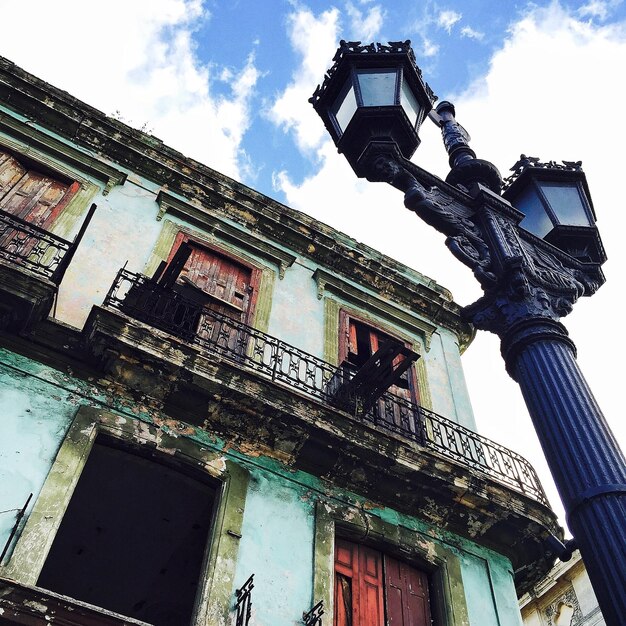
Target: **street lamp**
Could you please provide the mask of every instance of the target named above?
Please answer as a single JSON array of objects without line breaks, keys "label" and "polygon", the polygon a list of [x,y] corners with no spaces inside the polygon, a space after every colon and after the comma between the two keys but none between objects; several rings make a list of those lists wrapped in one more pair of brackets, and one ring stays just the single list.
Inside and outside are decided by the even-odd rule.
[{"label": "street lamp", "polygon": [[315,107],[322,118],[340,153],[344,154],[359,177],[364,175],[360,166],[368,149],[372,146],[387,146],[388,150],[398,149],[403,158],[410,159],[420,142],[418,131],[420,126],[431,109],[435,96],[429,86],[423,82],[421,72],[417,66],[413,52],[408,42],[395,42],[388,45],[374,44],[367,46],[354,46],[343,41],[334,58],[335,63],[323,85],[318,88],[312,98]]},{"label": "street lamp", "polygon": [[[342,41],[324,80],[310,100],[324,122],[340,152],[344,154],[359,177],[391,184],[403,192],[405,206],[445,235],[448,249],[473,271],[485,294],[462,312],[476,327],[498,334],[507,371],[518,382],[564,506],[568,524],[583,557],[607,625],[622,626],[626,612],[626,461],[576,362],[575,346],[560,320],[581,296],[591,296],[605,281],[600,265],[607,259],[597,230],[588,186],[579,162],[541,163],[537,158],[522,156],[504,185],[496,166],[478,158],[469,145],[469,134],[457,123],[453,104],[443,101],[432,111],[433,93],[423,80],[408,41],[366,45]],[[419,144],[418,129],[427,114],[440,126],[452,168],[445,182],[408,160]]]},{"label": "street lamp", "polygon": [[603,263],[606,259],[601,240],[595,224],[596,219],[586,179],[581,167],[581,162],[547,163],[540,163],[539,159],[521,155],[520,160],[512,167],[513,174],[508,178],[502,195],[525,214],[520,226],[578,259],[593,263]]}]

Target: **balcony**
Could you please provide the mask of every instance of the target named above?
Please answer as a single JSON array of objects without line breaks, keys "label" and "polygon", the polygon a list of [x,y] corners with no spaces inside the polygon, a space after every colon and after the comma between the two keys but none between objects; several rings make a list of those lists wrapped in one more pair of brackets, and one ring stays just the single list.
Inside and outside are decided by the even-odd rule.
[{"label": "balcony", "polygon": [[56,593],[0,577],[0,623],[8,625],[47,626],[52,623],[61,625],[106,626],[150,626],[146,623],[117,614]]},{"label": "balcony", "polygon": [[386,392],[367,406],[356,398],[347,399],[337,392],[346,388],[345,384],[355,376],[354,367],[344,364],[338,368],[318,358],[245,324],[206,308],[170,288],[160,286],[150,278],[121,269],[103,303],[104,310],[113,310],[192,345],[205,354],[218,356],[238,369],[253,372],[268,380],[344,411],[349,407],[352,417],[376,430],[396,434],[463,466],[483,474],[485,478],[494,480],[544,505],[548,503],[535,471],[529,463],[518,454],[458,424],[407,400]]},{"label": "balcony", "polygon": [[27,332],[39,321],[49,315],[60,283],[88,222],[95,209],[93,205],[80,233],[73,242],[67,241],[33,224],[0,209],[0,298],[0,329],[7,329],[19,332]]}]

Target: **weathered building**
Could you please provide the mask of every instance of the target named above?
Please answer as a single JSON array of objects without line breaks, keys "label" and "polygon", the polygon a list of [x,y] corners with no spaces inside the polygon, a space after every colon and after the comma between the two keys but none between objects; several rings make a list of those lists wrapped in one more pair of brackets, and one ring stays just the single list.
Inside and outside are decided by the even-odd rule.
[{"label": "weathered building", "polygon": [[[303,614],[322,602],[324,625],[380,626],[384,623],[489,626],[521,625],[516,593],[529,589],[553,564],[545,540],[561,533],[531,466],[518,455],[477,434],[459,357],[474,335],[448,291],[421,274],[332,229],[178,153],[154,137],[131,129],[5,61],[0,62],[0,513],[0,624],[135,624],[174,625],[247,623],[249,599],[252,603],[250,624],[278,626],[303,623]],[[313,625],[320,609],[305,618]]]},{"label": "weathered building", "polygon": [[546,575],[520,598],[520,606],[524,626],[605,626],[605,622],[579,551],[575,550],[571,559],[565,562],[558,561]]}]

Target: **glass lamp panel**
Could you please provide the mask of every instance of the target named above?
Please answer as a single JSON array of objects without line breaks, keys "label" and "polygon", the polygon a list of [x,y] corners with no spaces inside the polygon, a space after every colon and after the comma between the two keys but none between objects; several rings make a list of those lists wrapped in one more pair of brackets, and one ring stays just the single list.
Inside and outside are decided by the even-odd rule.
[{"label": "glass lamp panel", "polygon": [[348,125],[357,109],[357,103],[354,88],[351,83],[348,83],[334,103],[331,111],[334,115],[342,133],[343,133]]},{"label": "glass lamp panel", "polygon": [[397,74],[396,70],[390,69],[377,69],[375,70],[358,70],[357,75],[363,102],[363,106],[388,106],[396,104],[396,80]]},{"label": "glass lamp panel", "polygon": [[400,103],[414,128],[416,126],[421,107],[420,107],[416,98],[407,81],[403,79],[401,87],[401,96]]},{"label": "glass lamp panel", "polygon": [[552,210],[555,214],[560,224],[564,225],[583,226],[590,226],[591,224],[581,197],[578,187],[575,183],[560,183],[540,181],[539,184]]},{"label": "glass lamp panel", "polygon": [[517,209],[525,214],[525,218],[521,221],[520,226],[530,232],[542,238],[546,235],[553,229],[554,225],[546,212],[543,204],[536,190],[531,185],[521,192],[513,204]]}]

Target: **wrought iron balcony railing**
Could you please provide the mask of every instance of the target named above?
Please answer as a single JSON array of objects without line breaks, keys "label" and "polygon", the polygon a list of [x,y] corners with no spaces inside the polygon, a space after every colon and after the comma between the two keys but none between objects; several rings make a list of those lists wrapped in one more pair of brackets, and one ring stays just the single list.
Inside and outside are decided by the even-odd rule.
[{"label": "wrought iron balcony railing", "polygon": [[23,220],[7,212],[0,210],[0,257],[25,268],[38,275],[46,278],[58,285],[71,258],[76,242],[67,241],[47,231],[36,225]]},{"label": "wrought iron balcony railing", "polygon": [[[338,368],[318,358],[243,323],[201,306],[172,289],[163,287],[148,277],[121,269],[103,303],[105,307],[116,309],[131,317],[183,339],[225,359],[336,406],[336,390],[354,373],[351,367],[342,366]],[[457,462],[470,467],[546,505],[547,499],[534,469],[522,456],[460,425],[416,404],[387,392],[367,412],[359,411],[357,401],[355,416],[381,429],[398,433]]]}]

